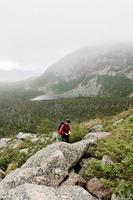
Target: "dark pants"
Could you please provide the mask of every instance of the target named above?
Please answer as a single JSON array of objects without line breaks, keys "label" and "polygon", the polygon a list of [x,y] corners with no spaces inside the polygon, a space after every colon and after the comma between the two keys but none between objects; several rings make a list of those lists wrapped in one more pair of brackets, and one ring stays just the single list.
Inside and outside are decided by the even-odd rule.
[{"label": "dark pants", "polygon": [[69,135],[65,135],[61,136],[62,141],[65,142],[69,143]]}]

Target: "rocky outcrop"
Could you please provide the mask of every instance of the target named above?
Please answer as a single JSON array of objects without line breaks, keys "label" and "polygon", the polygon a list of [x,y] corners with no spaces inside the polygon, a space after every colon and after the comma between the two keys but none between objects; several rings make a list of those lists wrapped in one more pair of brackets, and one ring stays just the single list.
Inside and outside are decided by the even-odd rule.
[{"label": "rocky outcrop", "polygon": [[68,186],[56,188],[43,186],[41,185],[28,184],[24,184],[24,185],[19,186],[9,191],[5,194],[3,195],[2,200],[50,200],[48,199],[57,200],[97,200],[94,197],[82,188],[79,186]]},{"label": "rocky outcrop", "polygon": [[97,197],[102,200],[110,200],[112,195],[112,193],[109,188],[102,183],[99,179],[95,178],[91,179],[90,181],[88,181],[87,185],[87,189],[89,192]]},{"label": "rocky outcrop", "polygon": [[25,183],[31,183],[44,185],[51,186],[57,186],[68,176],[69,172],[69,170],[73,168],[83,155],[88,149],[91,144],[90,144],[89,140],[84,140],[73,144],[69,144],[61,142],[59,142],[49,145],[45,148],[39,151],[27,160],[27,162],[20,168],[11,173],[7,176],[3,180],[0,185],[2,190],[8,191],[8,190]]},{"label": "rocky outcrop", "polygon": [[92,133],[88,133],[84,138],[86,140],[87,138],[90,142],[94,143],[98,140],[104,138],[105,138],[111,135],[111,132],[96,132]]},{"label": "rocky outcrop", "polygon": [[[68,184],[73,185],[84,185],[85,183],[83,179],[79,175],[71,172],[77,171],[76,167],[77,167],[85,154],[92,145],[94,143],[99,139],[110,135],[110,133],[105,132],[101,133],[97,133],[89,133],[88,138],[78,142],[71,144],[66,143],[62,142],[57,142],[47,146],[39,151],[29,158],[25,164],[21,167],[12,172],[3,179],[0,183],[0,199],[3,198],[14,200],[18,198],[18,200],[33,199],[36,195],[40,195],[40,199],[45,197],[48,191],[54,191],[54,194],[59,194],[54,196],[53,195],[53,199],[65,199],[64,195],[68,199],[73,199],[77,200],[86,199],[94,200],[95,198],[91,196],[91,195],[81,188],[73,186],[74,187],[68,187]],[[63,190],[63,183],[68,189]],[[25,199],[23,196],[23,191],[25,191]],[[45,187],[47,188],[45,194],[44,189]],[[44,191],[38,193],[38,190]],[[46,186],[50,186],[50,190]],[[59,189],[55,190],[55,188],[56,187]],[[33,184],[32,188],[30,184]],[[80,194],[78,196],[78,190]],[[41,185],[40,187],[37,185]],[[52,196],[49,197],[52,198]],[[75,195],[74,193],[75,190]]]}]

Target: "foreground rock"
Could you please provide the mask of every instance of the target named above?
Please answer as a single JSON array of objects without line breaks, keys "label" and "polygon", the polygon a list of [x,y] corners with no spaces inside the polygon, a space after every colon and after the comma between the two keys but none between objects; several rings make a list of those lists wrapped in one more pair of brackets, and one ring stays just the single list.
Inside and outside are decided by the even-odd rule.
[{"label": "foreground rock", "polygon": [[53,186],[53,187],[61,185],[66,179],[75,168],[80,162],[80,161],[88,150],[92,145],[92,144],[96,142],[97,138],[102,138],[107,136],[111,134],[109,133],[104,133],[100,134],[99,132],[88,136],[89,139],[84,140],[71,144],[66,143],[62,142],[57,142],[47,146],[39,151],[29,158],[25,164],[20,168],[19,168],[12,172],[3,179],[0,183],[0,188],[1,196],[12,189],[16,188],[18,186],[25,184],[33,184],[38,185]]},{"label": "foreground rock", "polygon": [[44,179],[43,180],[45,185],[54,186],[56,186],[60,184],[68,174],[70,169],[72,169],[77,163],[88,149],[91,144],[89,141],[89,140],[85,141],[81,141],[74,144],[69,144],[61,142],[58,142],[51,145],[49,145],[45,148],[37,152],[37,153],[27,160],[27,162],[21,167],[24,168],[34,168],[39,167],[43,170],[44,174],[43,175]]},{"label": "foreground rock", "polygon": [[61,142],[59,142],[49,145],[45,148],[39,151],[27,160],[27,161],[21,168],[17,169],[13,172],[6,176],[0,184],[0,189],[4,191],[7,191],[15,187],[25,183],[31,183],[44,185],[51,186],[57,186],[68,176],[69,172],[79,161],[83,155],[88,149],[91,144],[88,140],[84,140],[73,144],[69,144]]},{"label": "foreground rock", "polygon": [[56,200],[96,200],[94,197],[82,188],[78,186],[68,186],[56,188],[48,187],[39,185],[29,184],[25,184],[20,186],[19,186],[9,191],[2,196],[2,200],[51,200],[49,199]]},{"label": "foreground rock", "polygon": [[102,183],[99,179],[95,178],[91,179],[90,181],[88,181],[87,185],[87,189],[89,192],[97,197],[102,200],[110,200],[112,195],[112,193],[109,188]]}]

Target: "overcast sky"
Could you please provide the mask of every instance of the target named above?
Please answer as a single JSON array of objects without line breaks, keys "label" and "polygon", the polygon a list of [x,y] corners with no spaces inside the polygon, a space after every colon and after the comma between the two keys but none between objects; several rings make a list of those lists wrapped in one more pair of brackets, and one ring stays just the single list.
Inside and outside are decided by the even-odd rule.
[{"label": "overcast sky", "polygon": [[85,46],[106,42],[133,42],[133,0],[0,0],[0,69],[4,69],[8,70],[13,68],[18,69],[31,70],[37,73],[43,72],[45,68],[56,61],[63,56],[72,51]]}]

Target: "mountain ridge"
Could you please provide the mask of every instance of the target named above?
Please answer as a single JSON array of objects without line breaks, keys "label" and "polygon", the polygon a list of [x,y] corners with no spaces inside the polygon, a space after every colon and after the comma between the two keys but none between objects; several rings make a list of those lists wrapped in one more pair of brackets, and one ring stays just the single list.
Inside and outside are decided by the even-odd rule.
[{"label": "mountain ridge", "polygon": [[[106,79],[107,83],[107,76],[112,85],[114,84],[113,80],[119,80],[115,81],[115,85],[111,86],[114,88],[123,81],[124,84],[127,84],[125,88],[127,97],[133,93],[132,87],[133,87],[133,45],[115,45],[96,47],[86,47],[71,53],[67,55],[54,64],[49,67],[46,71],[31,84],[34,87],[38,88],[46,94],[54,94],[59,95],[64,97],[68,96],[72,97],[79,96],[96,96],[98,95],[103,96],[103,95],[107,96],[114,95],[109,93],[106,91],[106,85],[103,80]],[[130,90],[127,88],[129,83]],[[125,91],[123,94],[120,94],[125,96]]]}]

